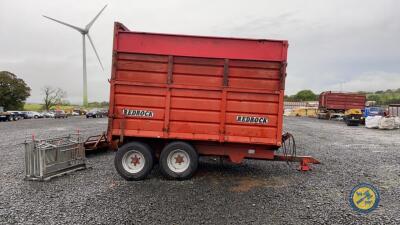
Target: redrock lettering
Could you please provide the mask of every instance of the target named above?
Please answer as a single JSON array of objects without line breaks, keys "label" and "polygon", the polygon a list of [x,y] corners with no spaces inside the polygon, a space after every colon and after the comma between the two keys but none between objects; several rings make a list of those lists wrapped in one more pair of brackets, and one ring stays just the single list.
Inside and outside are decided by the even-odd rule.
[{"label": "redrock lettering", "polygon": [[246,123],[262,124],[266,124],[268,123],[268,119],[265,117],[258,117],[242,116],[237,116],[236,119],[237,122]]},{"label": "redrock lettering", "polygon": [[123,114],[127,116],[142,117],[152,117],[154,116],[154,112],[153,111],[143,110],[126,109],[123,109]]}]

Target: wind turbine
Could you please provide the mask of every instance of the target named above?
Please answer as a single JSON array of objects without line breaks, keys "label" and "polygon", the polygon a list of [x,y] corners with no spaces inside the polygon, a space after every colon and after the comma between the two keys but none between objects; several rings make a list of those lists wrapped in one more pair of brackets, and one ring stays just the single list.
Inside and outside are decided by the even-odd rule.
[{"label": "wind turbine", "polygon": [[46,18],[54,21],[61,24],[69,27],[76,30],[82,34],[83,65],[83,105],[86,106],[88,105],[87,82],[86,59],[86,52],[85,35],[87,36],[90,43],[96,55],[102,69],[103,70],[105,69],[104,68],[101,61],[93,42],[89,34],[89,30],[94,23],[107,6],[106,4],[93,19],[83,28],[78,27],[61,21],[44,15],[42,15]]}]

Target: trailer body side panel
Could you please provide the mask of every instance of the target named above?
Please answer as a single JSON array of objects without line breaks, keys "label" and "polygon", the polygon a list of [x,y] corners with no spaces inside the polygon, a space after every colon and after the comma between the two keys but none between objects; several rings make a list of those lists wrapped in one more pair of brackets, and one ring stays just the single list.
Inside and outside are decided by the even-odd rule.
[{"label": "trailer body side panel", "polygon": [[287,41],[223,38],[131,32],[116,22],[114,35],[113,66],[110,82],[110,103],[108,135],[109,141],[123,137],[137,137],[231,143],[240,143],[280,147],[282,141],[283,103],[287,47]]}]

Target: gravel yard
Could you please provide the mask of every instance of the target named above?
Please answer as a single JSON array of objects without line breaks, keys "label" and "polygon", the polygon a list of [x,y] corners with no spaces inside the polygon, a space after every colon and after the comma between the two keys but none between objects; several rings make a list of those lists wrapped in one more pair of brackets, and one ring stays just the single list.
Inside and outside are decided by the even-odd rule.
[{"label": "gravel yard", "polygon": [[[284,162],[246,161],[241,165],[233,165],[210,159],[202,159],[197,173],[193,179],[185,181],[172,181],[164,179],[156,166],[148,179],[137,182],[126,182],[116,172],[113,164],[114,152],[101,152],[88,155],[88,169],[54,179],[49,182],[34,182],[24,181],[24,149],[21,143],[33,134],[40,138],[47,138],[70,133],[78,129],[86,136],[97,134],[106,129],[108,119],[88,119],[77,117],[63,120],[48,119],[26,120],[14,122],[0,123],[0,224],[164,224],[400,224],[400,130],[388,131],[366,129],[362,127],[348,127],[342,122],[302,118],[285,118],[285,130],[294,134],[298,148],[298,155],[312,155],[324,164],[313,166],[314,170],[309,172],[299,172]],[[377,210],[365,215],[359,215],[349,207],[348,196],[353,187],[362,182],[371,183],[380,190],[381,202]]]}]

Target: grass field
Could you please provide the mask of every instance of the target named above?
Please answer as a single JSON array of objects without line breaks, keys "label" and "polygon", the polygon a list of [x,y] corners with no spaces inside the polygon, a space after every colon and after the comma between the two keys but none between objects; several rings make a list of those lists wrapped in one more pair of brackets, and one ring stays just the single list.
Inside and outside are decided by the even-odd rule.
[{"label": "grass field", "polygon": [[[55,106],[51,107],[52,110],[56,110],[57,109],[67,111],[71,111],[75,109],[75,108],[79,108],[89,110],[95,108],[104,108],[104,105],[103,107],[99,107],[93,106],[92,108],[89,104],[89,107],[85,108],[81,106],[77,105],[63,105],[59,106]],[[37,111],[39,112],[44,111],[43,106],[43,104],[33,103],[26,103],[24,106],[23,110],[26,111]]]},{"label": "grass field", "polygon": [[[44,111],[43,106],[42,104],[32,103],[26,103],[24,106],[24,111]],[[53,110],[58,109],[66,111],[70,111],[79,106],[69,105],[67,106],[54,106],[50,108]]]},{"label": "grass field", "polygon": [[24,111],[42,111],[43,109],[43,108],[42,104],[30,103],[26,103],[24,106]]}]

